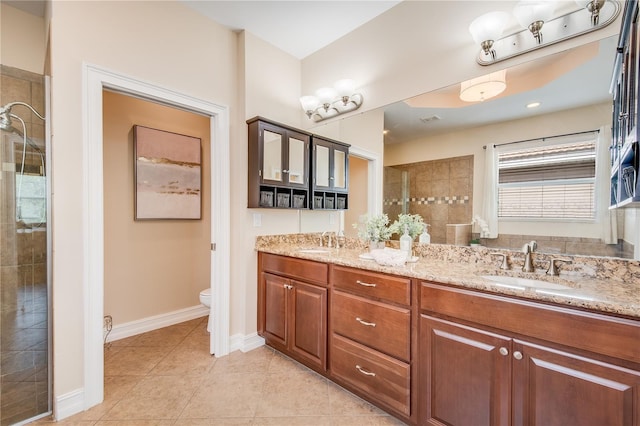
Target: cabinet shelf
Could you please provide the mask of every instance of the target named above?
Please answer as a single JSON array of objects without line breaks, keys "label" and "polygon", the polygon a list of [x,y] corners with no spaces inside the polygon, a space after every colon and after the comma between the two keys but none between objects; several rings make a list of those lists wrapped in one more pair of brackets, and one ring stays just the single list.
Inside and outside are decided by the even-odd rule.
[{"label": "cabinet shelf", "polygon": [[610,191],[610,208],[627,207],[637,207],[640,203],[640,184],[638,177],[640,170],[640,160],[638,114],[638,88],[640,64],[640,35],[638,17],[638,4],[637,0],[626,2],[617,49],[614,71],[611,87],[613,94],[613,108],[611,158]]}]

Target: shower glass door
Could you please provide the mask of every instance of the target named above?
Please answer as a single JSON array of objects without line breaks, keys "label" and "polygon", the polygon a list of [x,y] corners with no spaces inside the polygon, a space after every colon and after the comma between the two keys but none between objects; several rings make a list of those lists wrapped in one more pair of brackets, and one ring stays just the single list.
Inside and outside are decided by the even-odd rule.
[{"label": "shower glass door", "polygon": [[44,115],[45,87],[43,76],[1,65],[2,83],[0,94],[0,107],[15,103],[9,113],[10,125],[4,124],[0,133],[0,425],[11,425],[47,415],[51,410],[50,349],[49,280],[48,187],[45,135],[45,123],[22,102]]}]

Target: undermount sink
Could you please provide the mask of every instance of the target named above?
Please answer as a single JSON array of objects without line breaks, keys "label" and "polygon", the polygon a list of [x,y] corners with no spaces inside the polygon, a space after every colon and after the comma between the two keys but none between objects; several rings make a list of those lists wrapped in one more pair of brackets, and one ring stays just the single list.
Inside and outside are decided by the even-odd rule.
[{"label": "undermount sink", "polygon": [[302,249],[296,250],[300,253],[315,254],[325,254],[330,253],[330,250],[326,249],[318,248],[311,248],[307,249]]},{"label": "undermount sink", "polygon": [[498,285],[524,290],[526,288],[557,290],[563,290],[572,289],[572,287],[565,285],[534,279],[507,276],[491,275],[484,275],[482,277]]}]

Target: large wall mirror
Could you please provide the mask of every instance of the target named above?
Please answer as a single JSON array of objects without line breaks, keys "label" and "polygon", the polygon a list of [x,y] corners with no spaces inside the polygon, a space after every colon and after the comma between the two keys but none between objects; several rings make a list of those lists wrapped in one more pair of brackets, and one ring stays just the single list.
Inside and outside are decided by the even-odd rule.
[{"label": "large wall mirror", "polygon": [[[593,219],[527,219],[499,218],[499,238],[483,240],[486,246],[516,249],[534,238],[538,243],[539,251],[571,254],[639,258],[638,239],[639,217],[635,209],[612,211],[608,210],[610,161],[607,156],[612,116],[612,96],[609,89],[616,49],[617,35],[506,69],[506,90],[496,97],[479,102],[470,103],[460,100],[460,84],[417,96],[385,107],[385,164],[384,209],[393,221],[398,213],[420,213],[431,226],[430,231],[434,243],[447,243],[447,225],[468,224],[482,212],[487,189],[485,183],[486,146],[508,144],[512,146],[544,145],[552,140],[569,142],[592,138],[607,149],[597,153],[593,193],[595,210]],[[470,229],[474,235],[480,232],[477,224]],[[576,133],[581,136],[554,137]],[[533,102],[539,103],[537,107],[526,107]]]}]

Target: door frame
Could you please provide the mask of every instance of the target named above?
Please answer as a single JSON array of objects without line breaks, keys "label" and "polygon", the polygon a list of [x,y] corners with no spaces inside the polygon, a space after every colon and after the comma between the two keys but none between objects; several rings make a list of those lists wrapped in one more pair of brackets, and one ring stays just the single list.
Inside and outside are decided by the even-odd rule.
[{"label": "door frame", "polygon": [[104,218],[103,189],[103,121],[102,92],[106,89],[188,111],[210,116],[211,154],[211,271],[210,284],[213,293],[211,311],[216,313],[210,338],[210,352],[219,357],[229,354],[230,270],[230,173],[229,118],[228,107],[200,99],[99,67],[95,65],[83,63],[83,136],[85,143],[83,171],[83,239],[84,247],[83,262],[85,266],[83,276],[84,304],[84,410],[100,403],[104,400],[104,363],[103,340],[104,290]]}]

